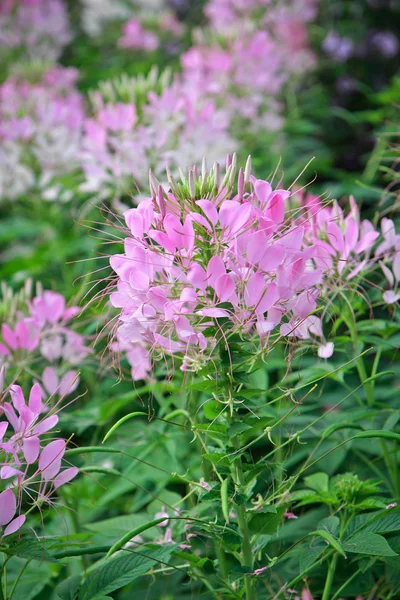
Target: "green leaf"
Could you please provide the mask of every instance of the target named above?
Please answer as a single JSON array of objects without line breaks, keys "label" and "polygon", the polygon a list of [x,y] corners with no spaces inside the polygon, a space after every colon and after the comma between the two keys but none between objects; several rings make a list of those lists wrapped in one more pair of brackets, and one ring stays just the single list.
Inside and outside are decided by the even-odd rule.
[{"label": "green leaf", "polygon": [[81,580],[81,575],[75,575],[70,577],[64,581],[59,584],[56,589],[57,595],[63,600],[75,600],[80,586]]},{"label": "green leaf", "polygon": [[53,557],[46,548],[44,542],[37,540],[26,539],[28,540],[23,540],[19,543],[15,545],[10,546],[9,551],[11,554],[22,558],[34,559],[40,562],[46,561],[47,562],[60,564],[60,561]]},{"label": "green leaf", "polygon": [[304,481],[308,487],[318,492],[328,492],[329,486],[329,479],[327,473],[316,473],[305,478]]},{"label": "green leaf", "polygon": [[333,536],[338,537],[340,525],[340,519],[336,516],[331,516],[326,518],[319,522],[318,526],[318,530],[324,529],[325,530],[332,534]]},{"label": "green leaf", "polygon": [[375,556],[397,556],[383,536],[370,532],[360,532],[362,533],[357,533],[347,541],[343,543],[343,547],[348,553],[365,554]]},{"label": "green leaf", "polygon": [[300,557],[300,575],[309,569],[318,559],[327,548],[327,545],[319,545],[317,546],[307,547],[301,552]]},{"label": "green leaf", "polygon": [[[39,564],[35,562],[28,565],[24,570],[23,574],[16,587],[12,600],[32,600],[35,598],[46,598],[47,594],[42,593],[44,589],[49,582],[52,576],[51,572],[47,564]],[[14,557],[7,563],[7,582],[11,589],[22,569],[26,565],[26,560]]]},{"label": "green leaf", "polygon": [[333,548],[345,558],[346,558],[346,556],[342,546],[338,540],[334,538],[334,536],[326,530],[316,530],[318,531],[314,531],[309,534],[311,536],[318,536],[327,541],[329,545]]},{"label": "green leaf", "polygon": [[156,564],[160,562],[163,564],[168,561],[175,546],[166,546],[152,550],[146,550],[134,553],[130,551],[119,556],[108,560],[98,569],[89,575],[83,584],[80,596],[80,600],[97,600],[102,596],[130,584],[136,579],[144,574]]},{"label": "green leaf", "polygon": [[127,532],[148,522],[149,518],[147,514],[143,513],[138,513],[131,515],[125,515],[91,523],[85,524],[85,528],[108,537],[113,538],[119,537],[123,535]]},{"label": "green leaf", "polygon": [[286,509],[283,508],[279,508],[276,513],[263,513],[255,514],[249,523],[249,527],[251,532],[264,535],[273,535],[277,530],[282,520],[282,516]]}]

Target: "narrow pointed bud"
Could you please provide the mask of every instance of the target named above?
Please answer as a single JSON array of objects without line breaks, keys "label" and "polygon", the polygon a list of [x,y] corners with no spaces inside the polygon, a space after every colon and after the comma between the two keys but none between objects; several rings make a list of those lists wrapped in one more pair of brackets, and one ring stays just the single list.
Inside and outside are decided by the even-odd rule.
[{"label": "narrow pointed bud", "polygon": [[202,163],[201,172],[203,183],[207,176],[207,165],[205,156],[202,160]]},{"label": "narrow pointed bud", "polygon": [[226,163],[225,168],[226,166],[226,171],[228,170],[232,162],[232,160],[230,154],[227,154],[226,159]]},{"label": "narrow pointed bud", "polygon": [[220,181],[220,167],[219,163],[215,162],[213,166],[214,178],[214,187],[217,191],[219,189]]},{"label": "narrow pointed bud", "polygon": [[234,153],[232,159],[231,167],[231,171],[228,183],[230,187],[233,187],[235,182],[237,166],[237,157],[236,153]]},{"label": "narrow pointed bud", "polygon": [[178,190],[177,183],[169,168],[167,167],[166,169],[167,179],[170,186],[171,191],[175,194],[176,194]]},{"label": "narrow pointed bud", "polygon": [[193,169],[189,171],[189,180],[188,178],[189,185],[189,189],[190,195],[192,200],[194,200],[196,196],[195,181],[195,176],[194,171]]},{"label": "narrow pointed bud", "polygon": [[161,185],[159,185],[158,190],[158,204],[160,211],[160,213],[163,220],[166,214],[166,208],[164,195],[164,191]]},{"label": "narrow pointed bud", "polygon": [[244,172],[242,168],[240,168],[238,178],[238,194],[239,200],[243,200],[244,188]]},{"label": "narrow pointed bud", "polygon": [[3,366],[0,370],[0,396],[4,389],[5,379],[5,372],[6,368],[4,364]]},{"label": "narrow pointed bud", "polygon": [[247,161],[246,161],[244,177],[245,184],[247,184],[250,180],[251,173],[252,167],[252,162],[251,157],[249,154]]},{"label": "narrow pointed bud", "polygon": [[337,200],[333,200],[332,212],[334,216],[334,219],[339,220],[340,220],[340,208],[338,204]]},{"label": "narrow pointed bud", "polygon": [[149,187],[152,198],[154,199],[156,198],[158,186],[159,184],[153,174],[151,169],[149,169]]},{"label": "narrow pointed bud", "polygon": [[186,184],[186,179],[185,175],[180,167],[179,168],[179,175],[182,183],[185,184]]},{"label": "narrow pointed bud", "polygon": [[229,183],[231,177],[232,171],[232,163],[228,168],[222,182],[222,188],[223,188],[230,184]]},{"label": "narrow pointed bud", "polygon": [[198,170],[196,165],[193,166],[193,171],[195,179],[198,180],[199,176],[198,174]]}]

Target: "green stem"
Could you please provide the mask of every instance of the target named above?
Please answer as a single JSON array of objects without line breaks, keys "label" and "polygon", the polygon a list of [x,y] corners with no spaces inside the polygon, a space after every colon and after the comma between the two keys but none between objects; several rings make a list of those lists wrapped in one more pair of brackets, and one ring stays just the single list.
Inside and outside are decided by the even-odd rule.
[{"label": "green stem", "polygon": [[[241,560],[242,566],[249,567],[253,572],[254,566],[254,560],[248,524],[246,508],[240,504],[236,506],[238,523],[242,541],[241,548]],[[235,461],[235,472],[236,476],[234,480],[239,494],[244,486],[244,479],[241,462],[240,458]],[[245,577],[246,600],[255,600],[254,582],[252,577],[246,576]]]},{"label": "green stem", "polygon": [[218,540],[215,544],[215,548],[217,557],[219,562],[219,566],[221,574],[221,576],[228,584],[229,578],[229,572],[227,568],[226,560],[226,556],[224,550],[221,545],[219,541]]},{"label": "green stem", "polygon": [[[359,376],[365,390],[368,406],[372,406],[374,402],[374,383],[370,381],[366,383],[364,383],[368,378],[368,377],[364,361],[362,356],[359,356],[356,361],[356,365]],[[344,318],[344,320],[347,325],[349,329],[351,339],[354,347],[356,347],[357,341],[357,330],[355,322],[351,313],[351,304],[350,307],[350,318]]]},{"label": "green stem", "polygon": [[349,579],[339,588],[333,597],[332,600],[337,600],[341,594],[345,589],[356,577],[362,573],[361,569],[358,569],[357,571],[353,573]]},{"label": "green stem", "polygon": [[312,570],[316,568],[322,564],[322,563],[334,553],[332,551],[328,551],[325,555],[315,562],[305,570],[299,575],[293,579],[282,588],[276,595],[276,599],[279,597],[289,589],[294,587],[298,582],[303,580],[306,575]]},{"label": "green stem", "polygon": [[323,590],[322,600],[329,600],[330,596],[331,589],[333,582],[337,563],[339,555],[337,552],[332,558],[331,562],[328,569],[327,577],[325,583],[324,592]]},{"label": "green stem", "polygon": [[13,595],[18,584],[25,570],[30,563],[32,559],[28,559],[21,569],[16,579],[15,580],[10,593],[8,600],[12,600]]}]

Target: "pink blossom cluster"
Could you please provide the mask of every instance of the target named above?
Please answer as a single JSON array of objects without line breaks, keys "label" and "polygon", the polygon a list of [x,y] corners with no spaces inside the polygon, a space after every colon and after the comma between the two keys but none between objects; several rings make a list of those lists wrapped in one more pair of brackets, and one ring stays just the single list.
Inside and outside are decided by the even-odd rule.
[{"label": "pink blossom cluster", "polygon": [[172,12],[168,10],[159,13],[156,9],[154,13],[150,13],[150,19],[144,19],[145,23],[147,20],[156,26],[157,32],[147,29],[140,18],[136,14],[122,25],[122,35],[118,41],[118,47],[130,50],[141,50],[147,52],[155,51],[160,45],[162,36],[168,35],[177,38],[181,37],[184,31],[184,27]]},{"label": "pink blossom cluster", "polygon": [[71,328],[71,321],[79,311],[77,306],[67,307],[63,295],[50,291],[44,291],[27,301],[25,305],[17,308],[1,326],[0,347],[0,365],[7,366],[14,374],[27,370],[34,370],[35,376],[42,384],[48,394],[62,396],[72,393],[80,382],[76,369],[70,368],[81,364],[91,351],[85,344],[85,338]]},{"label": "pink blossom cluster", "polygon": [[210,156],[211,160],[220,160],[232,148],[233,142],[227,132],[228,123],[224,113],[216,108],[213,102],[209,101],[201,103],[194,95],[183,89],[181,83],[177,80],[160,92],[150,91],[144,104],[138,109],[135,102],[106,102],[99,93],[95,99],[94,116],[85,120],[85,133],[82,146],[81,163],[86,179],[82,187],[84,191],[95,192],[101,196],[117,196],[131,192],[133,182],[140,188],[145,184],[144,177],[150,167],[157,175],[162,174],[166,166],[176,173],[178,165],[189,165],[201,159],[203,155]]},{"label": "pink blossom cluster", "polygon": [[58,416],[43,403],[43,393],[37,382],[31,388],[27,404],[22,389],[19,385],[12,385],[9,390],[11,402],[2,400],[0,411],[2,418],[0,422],[0,479],[3,489],[0,493],[0,525],[3,530],[1,535],[6,536],[16,532],[25,523],[26,515],[22,513],[24,505],[30,506],[27,513],[34,507],[40,507],[44,503],[49,503],[55,491],[61,486],[72,480],[79,473],[76,467],[64,467],[63,458],[66,448],[66,440],[48,436],[57,424]]},{"label": "pink blossom cluster", "polygon": [[49,200],[59,196],[59,190],[55,182],[57,176],[66,174],[77,168],[83,121],[84,117],[82,96],[73,88],[77,77],[77,70],[54,67],[43,75],[40,81],[34,84],[11,76],[0,88],[0,198],[15,199],[35,187],[43,190],[43,196]]},{"label": "pink blossom cluster", "polygon": [[291,192],[281,189],[274,190],[268,182],[249,177],[240,169],[237,183],[238,193],[232,192],[235,165],[231,163],[223,180],[219,181],[219,167],[215,164],[209,176],[199,175],[196,168],[190,171],[186,186],[172,182],[171,189],[166,193],[160,185],[157,190],[152,186],[152,197],[143,200],[137,208],[129,209],[124,215],[126,226],[123,254],[111,256],[110,263],[117,276],[117,290],[111,294],[111,304],[119,309],[118,340],[135,348],[135,368],[141,375],[150,365],[150,359],[156,355],[175,355],[182,358],[182,370],[198,370],[210,358],[217,345],[236,332],[258,351],[267,350],[271,336],[287,337],[301,330],[303,338],[307,332],[321,333],[320,320],[314,315],[323,271],[312,262],[317,256],[317,247],[307,244],[306,225],[292,222],[284,206]]},{"label": "pink blossom cluster", "polygon": [[118,46],[121,48],[135,50],[153,51],[157,49],[159,45],[159,41],[158,37],[154,32],[144,29],[140,20],[136,18],[131,18],[122,26],[122,35],[118,42]]},{"label": "pink blossom cluster", "polygon": [[5,56],[8,50],[18,51],[21,58],[38,58],[48,60],[57,60],[64,47],[72,40],[72,34],[69,24],[67,10],[63,0],[3,0],[0,4],[0,56]]},{"label": "pink blossom cluster", "polygon": [[386,279],[386,286],[390,287],[383,292],[383,300],[388,304],[393,304],[400,299],[399,287],[400,275],[400,234],[396,234],[395,225],[392,220],[384,217],[380,224],[381,232],[368,220],[360,220],[359,208],[354,198],[350,197],[347,215],[336,201],[324,206],[318,197],[308,195],[303,203],[310,226],[308,230],[309,242],[315,244],[318,250],[317,255],[314,259],[317,266],[334,278],[336,287],[344,281],[350,281],[358,275],[364,277],[369,274],[379,265]]},{"label": "pink blossom cluster", "polygon": [[282,127],[281,109],[279,96],[285,84],[309,70],[315,62],[309,46],[306,25],[315,15],[315,0],[294,0],[290,2],[271,2],[267,0],[210,0],[205,9],[211,25],[211,32],[197,34],[197,43],[182,56],[183,77],[188,87],[226,107],[234,123],[238,117],[246,119],[256,129],[261,127],[274,132]]}]

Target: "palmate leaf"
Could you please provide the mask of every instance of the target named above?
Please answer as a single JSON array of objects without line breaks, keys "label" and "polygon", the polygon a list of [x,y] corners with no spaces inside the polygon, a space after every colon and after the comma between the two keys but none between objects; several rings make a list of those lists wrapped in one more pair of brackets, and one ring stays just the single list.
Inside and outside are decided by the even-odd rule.
[{"label": "palmate leaf", "polygon": [[127,551],[116,557],[110,559],[88,576],[82,586],[79,596],[79,600],[98,600],[106,595],[131,583],[137,578],[144,574],[154,566],[160,563],[165,564],[169,559],[175,547],[176,546],[165,546],[157,549],[147,549],[136,552]]},{"label": "palmate leaf", "polygon": [[48,564],[44,563],[40,564],[36,561],[32,562],[26,566],[26,559],[21,559],[14,556],[7,564],[7,582],[10,591],[20,573],[22,568],[24,568],[23,576],[19,580],[12,597],[12,600],[32,600],[35,598],[46,598],[47,594],[44,593],[44,589],[52,577],[52,573]]},{"label": "palmate leaf", "polygon": [[77,596],[81,581],[81,575],[75,575],[70,577],[64,581],[59,584],[56,589],[57,594],[61,600],[75,600]]},{"label": "palmate leaf", "polygon": [[46,547],[45,542],[35,539],[25,539],[14,545],[10,546],[8,550],[9,554],[23,558],[36,560],[40,562],[60,563],[60,561],[52,555]]},{"label": "palmate leaf", "polygon": [[362,533],[357,533],[347,541],[343,543],[344,550],[349,553],[364,554],[373,556],[392,557],[398,556],[392,549],[387,541],[383,536],[370,532],[360,532]]}]

